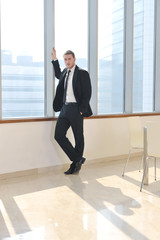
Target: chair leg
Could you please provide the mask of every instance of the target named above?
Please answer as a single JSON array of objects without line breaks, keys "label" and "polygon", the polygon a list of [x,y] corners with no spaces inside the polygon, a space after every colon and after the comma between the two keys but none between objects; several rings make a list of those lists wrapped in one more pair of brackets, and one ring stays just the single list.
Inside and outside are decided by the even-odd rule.
[{"label": "chair leg", "polygon": [[155,182],[156,180],[156,157],[154,158],[155,168]]},{"label": "chair leg", "polygon": [[141,172],[141,166],[143,162],[144,155],[143,153],[142,158],[140,162],[139,168],[139,172]]},{"label": "chair leg", "polygon": [[144,172],[143,170],[143,175],[141,183],[140,192],[142,191],[142,188],[144,180],[146,169],[148,161],[148,157],[147,156],[145,163]]},{"label": "chair leg", "polygon": [[126,167],[127,165],[129,160],[132,148],[130,148],[128,155],[128,157],[126,161],[122,175],[123,177],[126,169]]}]

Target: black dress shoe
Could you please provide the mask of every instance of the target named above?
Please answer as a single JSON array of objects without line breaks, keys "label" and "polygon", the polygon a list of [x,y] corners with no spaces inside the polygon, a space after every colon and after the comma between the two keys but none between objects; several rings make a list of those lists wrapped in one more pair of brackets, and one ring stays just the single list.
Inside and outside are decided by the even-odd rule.
[{"label": "black dress shoe", "polygon": [[78,173],[80,170],[82,165],[85,161],[86,159],[83,157],[82,156],[81,160],[75,163],[75,167],[73,173],[74,175],[74,173]]},{"label": "black dress shoe", "polygon": [[70,166],[70,167],[66,172],[65,170],[64,174],[68,175],[73,173],[75,169],[75,164],[72,163]]},{"label": "black dress shoe", "polygon": [[75,165],[75,167],[73,173],[78,173],[80,171],[81,167],[82,164],[79,162],[78,161]]},{"label": "black dress shoe", "polygon": [[80,161],[79,162],[79,163],[84,164],[84,163],[86,159],[87,158],[82,157]]}]

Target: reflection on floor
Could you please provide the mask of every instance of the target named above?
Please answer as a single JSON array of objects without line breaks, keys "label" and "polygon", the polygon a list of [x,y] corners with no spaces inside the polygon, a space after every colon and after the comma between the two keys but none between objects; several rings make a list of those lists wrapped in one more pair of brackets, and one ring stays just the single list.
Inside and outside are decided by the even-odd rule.
[{"label": "reflection on floor", "polygon": [[149,178],[150,183],[149,186],[145,186],[142,193],[139,192],[142,173],[138,171],[139,159],[134,159],[129,163],[125,178],[121,176],[125,160],[121,161],[103,162],[86,165],[84,165],[79,174],[66,176],[62,172],[58,171],[29,176],[14,178],[0,181],[0,240],[11,240],[15,239],[26,240],[122,240],[126,240],[130,239],[139,240],[155,240],[160,239],[160,229],[159,225],[160,215],[160,176],[159,165],[157,168],[157,174],[158,178],[155,183],[153,176],[153,165],[151,161],[150,165]]}]

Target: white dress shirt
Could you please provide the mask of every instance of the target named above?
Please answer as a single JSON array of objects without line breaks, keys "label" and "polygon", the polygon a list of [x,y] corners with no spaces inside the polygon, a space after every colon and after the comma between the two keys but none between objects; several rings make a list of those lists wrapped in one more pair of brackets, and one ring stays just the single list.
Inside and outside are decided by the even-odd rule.
[{"label": "white dress shirt", "polygon": [[76,101],[73,90],[73,86],[72,81],[73,83],[73,77],[75,69],[75,65],[76,66],[75,64],[72,69],[69,70],[71,71],[69,75],[67,88],[66,97],[66,102],[76,102]]}]

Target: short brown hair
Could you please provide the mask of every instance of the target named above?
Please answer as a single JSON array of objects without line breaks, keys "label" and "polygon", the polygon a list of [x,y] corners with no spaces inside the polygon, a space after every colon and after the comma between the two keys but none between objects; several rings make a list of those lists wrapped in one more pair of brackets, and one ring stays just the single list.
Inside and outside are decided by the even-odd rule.
[{"label": "short brown hair", "polygon": [[75,55],[73,51],[69,50],[68,50],[64,53],[63,57],[65,55],[70,55],[70,53],[73,57],[74,59],[75,57]]}]

